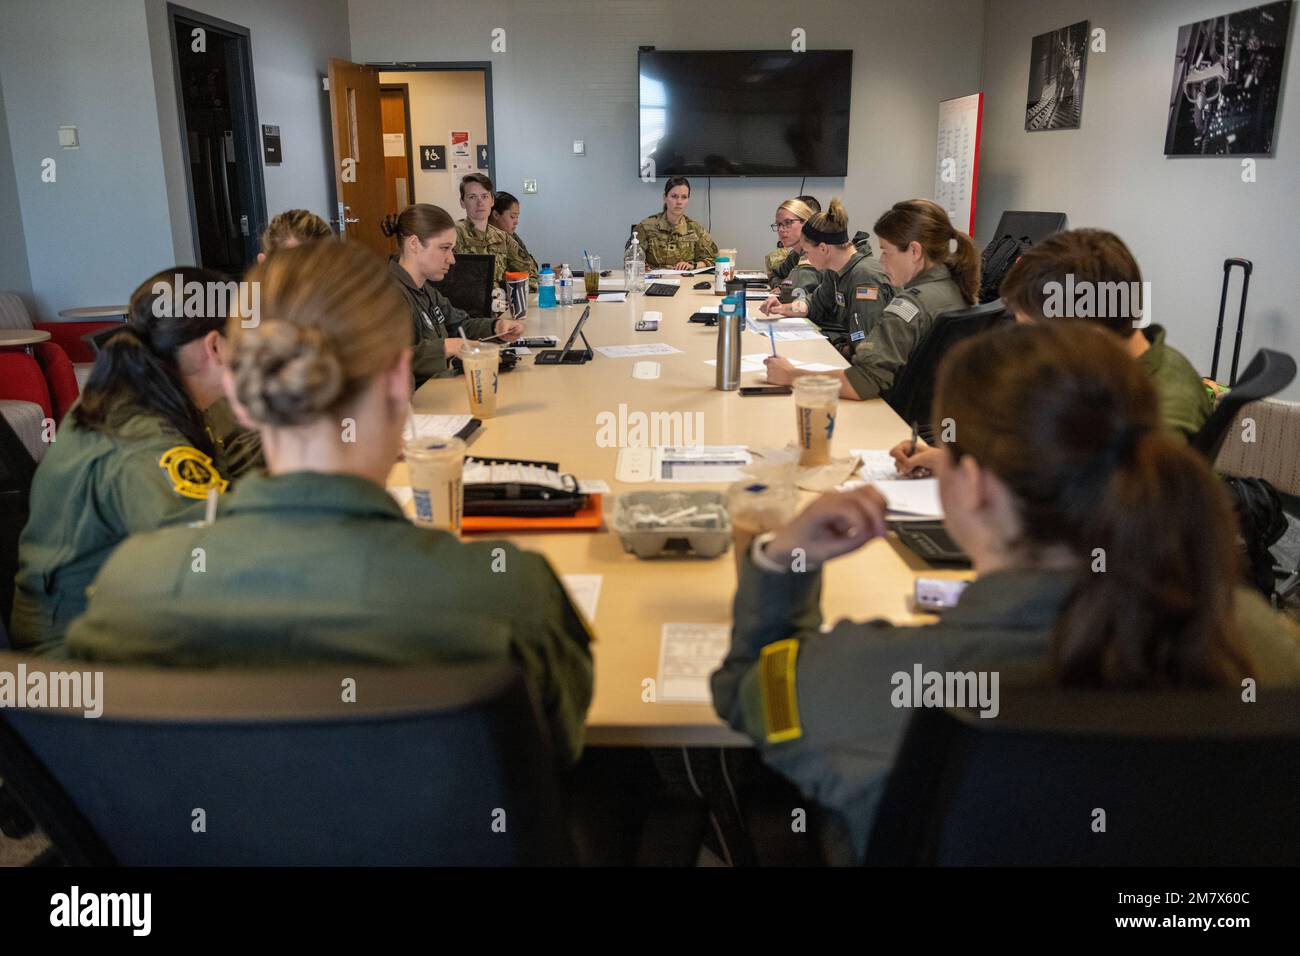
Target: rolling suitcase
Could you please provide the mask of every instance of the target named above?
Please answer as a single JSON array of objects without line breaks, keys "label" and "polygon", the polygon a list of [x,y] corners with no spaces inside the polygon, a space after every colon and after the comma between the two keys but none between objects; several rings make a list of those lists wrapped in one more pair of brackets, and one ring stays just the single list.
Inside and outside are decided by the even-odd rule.
[{"label": "rolling suitcase", "polygon": [[1253,269],[1252,261],[1241,258],[1227,258],[1223,264],[1223,278],[1220,303],[1210,375],[1207,381],[1216,392],[1222,388],[1217,378],[1228,290],[1231,274],[1234,267],[1241,267],[1243,274],[1243,280],[1229,378],[1226,384],[1229,388],[1236,384],[1239,357],[1242,338],[1245,311],[1250,279]]}]

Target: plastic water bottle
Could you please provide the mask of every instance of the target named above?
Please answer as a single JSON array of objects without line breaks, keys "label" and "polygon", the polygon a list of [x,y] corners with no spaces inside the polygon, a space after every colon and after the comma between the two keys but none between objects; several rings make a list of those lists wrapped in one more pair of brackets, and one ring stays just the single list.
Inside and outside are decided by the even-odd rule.
[{"label": "plastic water bottle", "polygon": [[554,308],[556,304],[555,274],[549,263],[543,263],[539,276],[539,285],[538,304],[539,308]]},{"label": "plastic water bottle", "polygon": [[639,238],[634,235],[625,255],[625,288],[628,293],[645,292],[645,263],[644,252],[639,243]]},{"label": "plastic water bottle", "polygon": [[558,277],[559,301],[560,307],[571,307],[574,303],[573,283],[574,279],[569,263],[563,263]]}]

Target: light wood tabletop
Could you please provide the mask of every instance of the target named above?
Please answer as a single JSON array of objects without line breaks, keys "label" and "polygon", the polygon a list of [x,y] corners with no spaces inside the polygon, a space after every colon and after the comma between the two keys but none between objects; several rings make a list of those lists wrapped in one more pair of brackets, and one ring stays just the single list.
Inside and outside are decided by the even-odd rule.
[{"label": "light wood tabletop", "polygon": [[[599,353],[583,366],[536,366],[525,356],[516,369],[501,375],[498,411],[471,440],[470,454],[555,461],[578,478],[606,480],[614,494],[640,490],[726,489],[724,484],[624,483],[614,477],[619,449],[597,445],[599,414],[626,412],[703,413],[703,444],[777,448],[795,439],[793,396],[746,396],[714,389],[716,329],[686,321],[695,310],[721,301],[710,292],[692,289],[695,279],[685,276],[675,297],[633,296],[628,303],[594,303],[585,331],[593,347],[664,342],[682,351],[648,358],[609,358]],[[643,701],[643,680],[657,679],[663,624],[730,624],[736,569],[731,551],[711,561],[684,557],[641,560],[625,552],[615,532],[601,532],[559,532],[507,535],[514,544],[545,554],[559,574],[598,574],[603,577],[594,624],[595,697],[586,723],[589,745],[748,745],[749,741],[722,725],[710,704]],[[884,617],[901,624],[931,620],[908,610],[914,580],[918,573],[963,577],[960,573],[936,571],[892,539],[874,541],[852,555],[829,563],[825,572],[823,607],[825,619]],[[882,400],[841,403],[833,439],[836,455],[858,448],[888,448],[910,436],[910,430]],[[413,396],[416,413],[468,414],[465,384],[459,378],[429,380]],[[562,344],[585,305],[565,309],[528,307],[525,336],[556,335]],[[776,343],[779,352],[793,359],[845,366],[845,362],[824,339]],[[768,336],[743,333],[743,353],[770,353]],[[635,332],[632,325],[643,312],[663,314],[658,332]],[[658,379],[633,378],[633,367],[638,361],[656,361],[661,368]],[[389,484],[407,485],[405,465],[396,465]],[[762,373],[743,373],[742,384],[762,383]]]},{"label": "light wood tabletop", "polygon": [[10,347],[29,346],[49,340],[52,335],[47,331],[28,328],[29,329],[0,329],[0,347]]}]

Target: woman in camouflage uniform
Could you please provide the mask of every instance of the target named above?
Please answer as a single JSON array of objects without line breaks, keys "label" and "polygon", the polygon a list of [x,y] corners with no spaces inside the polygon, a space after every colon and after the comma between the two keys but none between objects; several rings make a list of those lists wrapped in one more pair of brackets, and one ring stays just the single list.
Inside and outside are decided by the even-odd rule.
[{"label": "woman in camouflage uniform", "polygon": [[718,247],[706,229],[684,214],[690,195],[690,184],[685,177],[673,177],[666,182],[664,192],[664,206],[661,213],[643,219],[635,228],[635,233],[645,253],[647,269],[670,269],[687,270],[711,266],[717,254]]}]

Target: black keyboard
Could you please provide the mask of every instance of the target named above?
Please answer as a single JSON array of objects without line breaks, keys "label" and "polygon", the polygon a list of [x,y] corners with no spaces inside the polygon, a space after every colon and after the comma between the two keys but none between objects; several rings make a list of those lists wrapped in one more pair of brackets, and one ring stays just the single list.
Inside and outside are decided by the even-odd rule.
[{"label": "black keyboard", "polygon": [[680,286],[664,283],[652,283],[646,288],[645,295],[650,296],[674,296],[677,292]]}]

